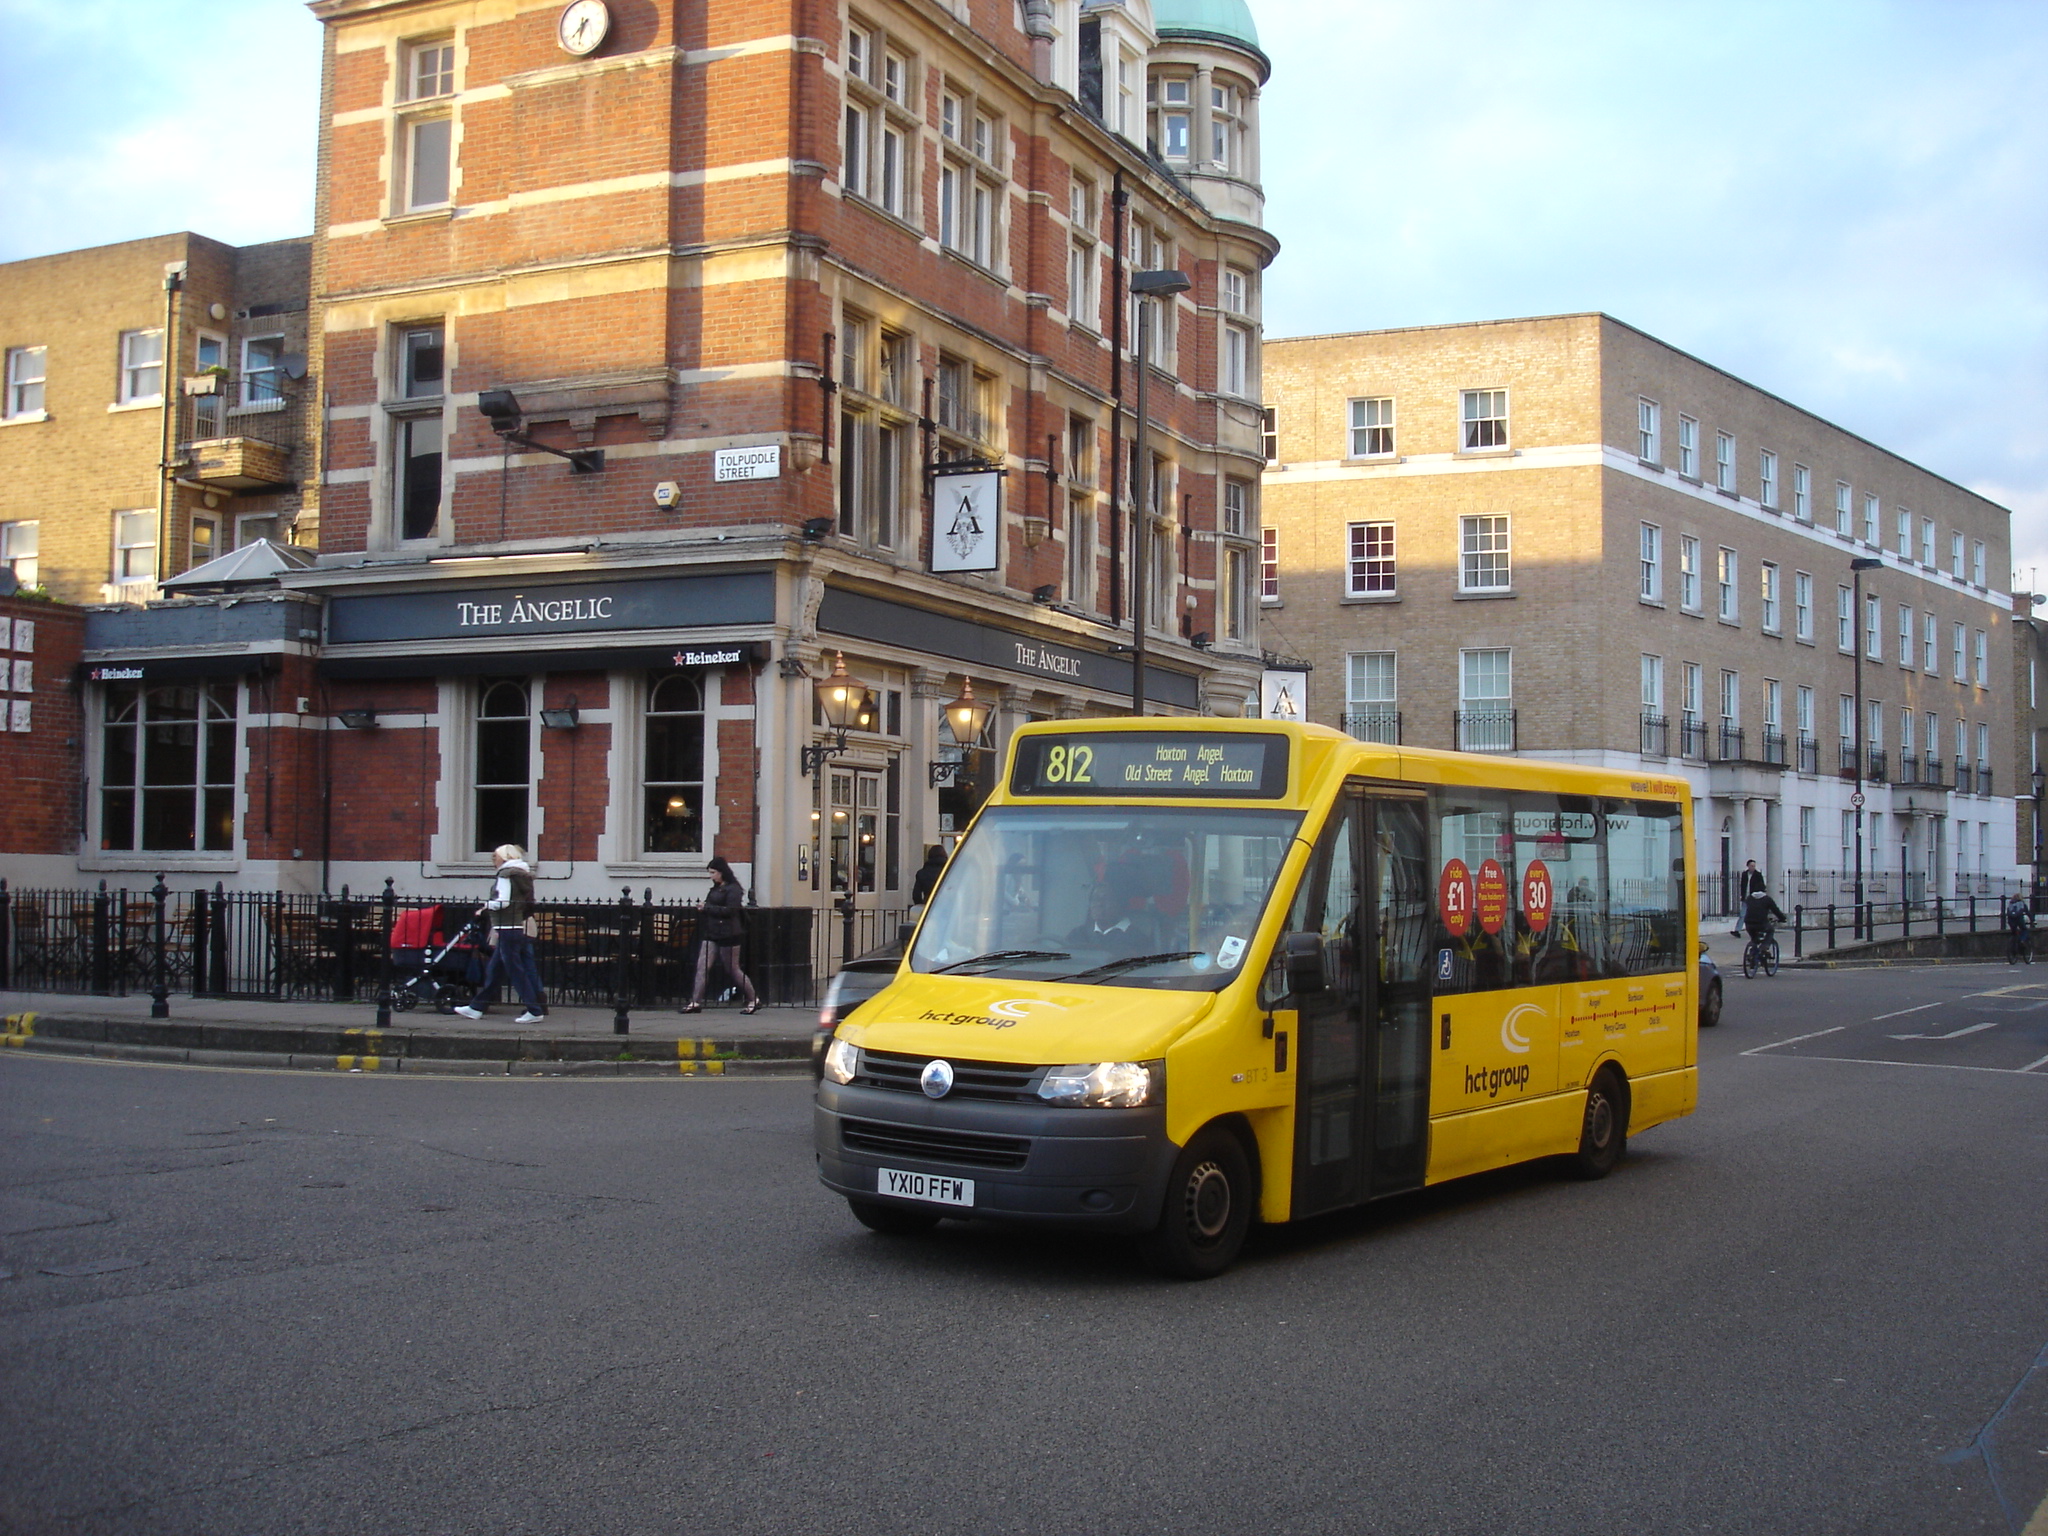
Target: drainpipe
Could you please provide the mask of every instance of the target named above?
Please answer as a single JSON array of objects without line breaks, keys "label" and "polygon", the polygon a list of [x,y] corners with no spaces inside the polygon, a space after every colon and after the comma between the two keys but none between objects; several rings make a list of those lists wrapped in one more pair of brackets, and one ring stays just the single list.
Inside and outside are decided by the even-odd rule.
[{"label": "drainpipe", "polygon": [[169,575],[169,537],[174,489],[172,457],[176,424],[173,385],[177,336],[178,298],[188,271],[188,262],[176,261],[164,265],[164,342],[162,359],[159,486],[158,486],[156,580],[159,586]]}]

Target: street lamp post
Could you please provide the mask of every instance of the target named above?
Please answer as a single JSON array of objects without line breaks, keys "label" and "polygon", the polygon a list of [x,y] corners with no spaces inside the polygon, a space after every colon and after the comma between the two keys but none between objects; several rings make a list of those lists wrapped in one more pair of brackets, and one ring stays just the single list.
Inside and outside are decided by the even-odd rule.
[{"label": "street lamp post", "polygon": [[2037,758],[2031,774],[2033,812],[2032,819],[2033,864],[2029,906],[2031,910],[2038,906],[2042,888],[2042,861],[2043,853],[2042,816],[2044,789],[2048,789],[2048,778]]},{"label": "street lamp post", "polygon": [[1864,571],[1882,567],[1882,561],[1874,557],[1857,557],[1850,562],[1854,589],[1852,601],[1852,658],[1854,671],[1853,736],[1854,749],[1852,809],[1854,816],[1854,894],[1855,912],[1851,933],[1866,940],[1875,936],[1865,930],[1864,853],[1864,808],[1863,777],[1865,764],[1864,709],[1862,682],[1862,662],[1864,653],[1862,575]]},{"label": "street lamp post", "polygon": [[1148,603],[1150,514],[1154,477],[1149,442],[1148,394],[1150,331],[1154,323],[1152,299],[1170,299],[1192,287],[1189,278],[1179,270],[1163,269],[1135,272],[1129,281],[1130,292],[1140,299],[1137,334],[1137,380],[1135,461],[1136,504],[1131,521],[1134,544],[1131,566],[1131,608],[1133,619],[1133,715],[1143,716],[1146,709],[1146,630]]}]

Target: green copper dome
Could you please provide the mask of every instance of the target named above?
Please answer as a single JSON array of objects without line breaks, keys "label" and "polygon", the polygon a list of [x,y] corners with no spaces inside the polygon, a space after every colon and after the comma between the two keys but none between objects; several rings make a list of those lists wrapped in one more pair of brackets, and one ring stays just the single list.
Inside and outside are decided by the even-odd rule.
[{"label": "green copper dome", "polygon": [[1258,50],[1260,44],[1247,0],[1154,0],[1153,11],[1156,29],[1162,35],[1185,33],[1232,39]]}]

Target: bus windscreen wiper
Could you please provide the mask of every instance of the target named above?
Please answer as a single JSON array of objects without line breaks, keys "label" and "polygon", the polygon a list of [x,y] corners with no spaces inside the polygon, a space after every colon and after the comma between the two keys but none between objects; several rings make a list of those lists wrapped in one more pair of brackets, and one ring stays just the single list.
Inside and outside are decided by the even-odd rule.
[{"label": "bus windscreen wiper", "polygon": [[1067,976],[1056,978],[1060,980],[1082,980],[1115,974],[1144,965],[1169,962],[1193,958],[1205,952],[1199,951],[1179,951],[1128,957],[1110,962]]},{"label": "bus windscreen wiper", "polygon": [[936,967],[928,974],[946,974],[970,965],[985,963],[1000,963],[1014,960],[1035,959],[1050,959],[1061,960],[1072,958],[1068,952],[1036,949],[1009,949],[994,951]]}]

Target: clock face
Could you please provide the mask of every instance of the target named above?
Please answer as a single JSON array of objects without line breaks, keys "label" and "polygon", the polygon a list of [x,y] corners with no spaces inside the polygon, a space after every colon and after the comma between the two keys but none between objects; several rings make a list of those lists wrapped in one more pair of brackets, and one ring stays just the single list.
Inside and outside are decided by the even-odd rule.
[{"label": "clock face", "polygon": [[558,41],[565,51],[578,57],[587,56],[600,46],[607,35],[611,18],[605,0],[573,0],[561,14],[558,23]]}]

